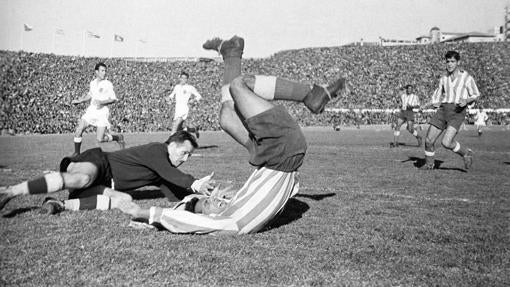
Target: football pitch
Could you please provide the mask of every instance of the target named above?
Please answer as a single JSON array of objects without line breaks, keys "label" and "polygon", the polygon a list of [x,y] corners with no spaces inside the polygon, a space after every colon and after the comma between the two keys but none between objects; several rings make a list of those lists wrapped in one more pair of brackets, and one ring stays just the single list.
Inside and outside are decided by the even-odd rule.
[{"label": "football pitch", "polygon": [[[425,172],[417,168],[423,155],[423,147],[417,148],[415,139],[402,129],[401,147],[390,149],[393,133],[387,126],[382,128],[343,129],[337,133],[330,128],[304,128],[309,147],[304,165],[300,168],[300,193],[289,201],[283,213],[262,232],[244,236],[176,235],[168,232],[129,227],[129,217],[118,210],[67,212],[56,215],[40,215],[38,209],[45,195],[18,197],[9,202],[0,221],[0,285],[57,286],[190,286],[336,286],[341,285],[360,286],[510,286],[510,131],[491,126],[480,138],[472,129],[460,132],[458,140],[475,151],[473,168],[465,173],[461,158],[437,145],[436,159],[440,169]],[[56,168],[61,157],[71,154],[73,149],[72,134],[0,137],[0,186],[14,184]],[[199,140],[201,146],[181,169],[199,178],[215,171],[215,179],[230,180],[239,188],[254,169],[247,164],[248,154],[223,132],[203,132]],[[154,141],[165,141],[168,133],[126,134],[127,147]],[[173,206],[168,200],[151,191],[154,196],[136,201],[143,206]],[[83,149],[94,147],[94,134],[84,136]],[[104,144],[104,150],[116,150],[115,144]],[[67,192],[53,194],[60,199],[66,199]]]}]

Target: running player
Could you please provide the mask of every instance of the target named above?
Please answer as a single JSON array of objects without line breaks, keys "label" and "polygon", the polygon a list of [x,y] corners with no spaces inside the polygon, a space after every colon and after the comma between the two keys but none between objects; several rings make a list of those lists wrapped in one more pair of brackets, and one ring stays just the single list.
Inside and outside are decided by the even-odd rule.
[{"label": "running player", "polygon": [[466,170],[471,167],[473,160],[473,151],[461,145],[455,138],[461,125],[465,118],[467,105],[473,103],[480,95],[480,94],[473,77],[459,67],[460,61],[460,54],[455,51],[449,51],[445,54],[446,74],[441,77],[439,82],[439,86],[435,91],[430,104],[438,108],[436,112],[429,122],[430,126],[427,132],[425,143],[425,165],[421,168],[426,169],[434,169],[435,142],[444,131],[442,145],[446,148],[461,156],[464,161],[464,165]]},{"label": "running player", "polygon": [[422,143],[422,137],[418,133],[414,126],[416,113],[415,114],[415,110],[419,108],[420,104],[419,99],[417,95],[413,93],[413,85],[406,85],[405,90],[407,91],[401,95],[401,109],[399,114],[397,120],[396,124],[394,128],[394,141],[390,147],[398,147],[399,145],[400,128],[405,122],[407,125],[407,130],[417,139],[418,143],[418,147],[420,147]]},{"label": "running player", "polygon": [[97,143],[116,141],[119,145],[121,149],[125,148],[124,136],[120,134],[114,136],[107,131],[111,126],[109,119],[110,113],[108,105],[115,103],[117,100],[112,83],[106,78],[107,66],[103,63],[100,62],[95,65],[95,74],[96,78],[90,82],[89,92],[84,96],[71,102],[74,105],[90,101],[90,104],[85,113],[80,119],[76,128],[74,140],[74,146],[75,150],[72,156],[80,154],[82,139],[82,135],[85,129],[90,125],[97,127],[97,133],[96,137]]},{"label": "running player", "polygon": [[298,169],[302,164],[307,147],[305,139],[298,124],[292,118],[283,106],[274,105],[271,100],[284,100],[302,102],[314,113],[322,112],[330,99],[337,97],[337,93],[345,88],[345,80],[341,78],[327,87],[300,83],[272,76],[248,75],[241,76],[241,58],[244,46],[244,39],[235,36],[229,40],[224,41],[218,38],[207,41],[203,46],[205,49],[218,51],[224,59],[224,67],[220,119],[220,124],[225,131],[248,150],[250,157],[250,164],[257,168],[243,186],[228,203],[216,197],[210,197],[185,203],[185,210],[154,207],[143,209],[134,203],[126,201],[120,206],[121,210],[135,217],[148,219],[150,224],[160,224],[168,230],[175,233],[195,233],[230,232],[240,234],[253,233],[259,231],[283,209],[287,201],[298,192]]},{"label": "running player", "polygon": [[[184,129],[184,121],[188,118],[189,110],[189,103],[191,96],[194,96],[197,103],[203,98],[198,92],[195,87],[187,83],[189,78],[189,74],[183,71],[179,76],[179,82],[174,88],[172,92],[168,98],[171,102],[175,97],[175,110],[172,127],[172,134],[180,130]],[[200,127],[199,126],[195,127],[190,127],[185,129],[189,132],[192,132],[196,134],[197,138],[199,138],[199,131]]]},{"label": "running player", "polygon": [[178,168],[181,164],[187,161],[194,149],[198,146],[194,137],[186,131],[179,131],[172,135],[163,143],[150,143],[112,152],[104,152],[99,148],[90,149],[75,157],[65,157],[60,164],[60,172],[54,172],[13,186],[0,188],[0,211],[12,198],[21,195],[48,193],[69,189],[69,200],[61,201],[48,197],[43,204],[42,212],[52,214],[67,210],[79,210],[98,209],[103,210],[115,208],[119,200],[131,200],[131,195],[120,191],[128,191],[149,185],[160,185],[167,186],[172,190],[179,188],[188,190],[192,192],[208,194],[212,187],[211,182],[212,174],[200,179],[196,179],[191,175],[181,172]]},{"label": "running player", "polygon": [[475,125],[479,136],[481,136],[483,131],[482,132],[482,128],[486,126],[486,121],[488,120],[488,116],[486,112],[480,107],[477,111],[477,113],[475,116]]}]

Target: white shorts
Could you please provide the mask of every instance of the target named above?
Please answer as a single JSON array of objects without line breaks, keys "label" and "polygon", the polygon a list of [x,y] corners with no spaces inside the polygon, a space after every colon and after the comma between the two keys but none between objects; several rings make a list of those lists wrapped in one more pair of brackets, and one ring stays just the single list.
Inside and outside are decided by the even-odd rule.
[{"label": "white shorts", "polygon": [[484,122],[475,122],[475,125],[478,126],[486,126],[486,123]]},{"label": "white shorts", "polygon": [[188,117],[189,112],[189,108],[176,108],[175,111],[174,116],[174,120],[176,120],[178,118],[183,118],[181,119],[186,120]]},{"label": "white shorts", "polygon": [[100,109],[96,109],[95,107],[89,107],[81,118],[82,119],[88,123],[86,124],[92,125],[98,127],[103,127],[110,128],[111,126],[110,122],[109,121],[109,110],[106,106]]},{"label": "white shorts", "polygon": [[174,233],[195,233],[199,234],[216,233],[229,233],[244,234],[257,232],[264,228],[267,224],[281,212],[290,198],[297,194],[299,189],[298,172],[285,172],[273,170],[262,167],[254,171],[250,177],[244,185],[231,200],[226,209],[217,215],[211,215],[197,214],[186,211],[169,208],[151,207],[149,222],[150,224],[159,223],[168,230]]}]

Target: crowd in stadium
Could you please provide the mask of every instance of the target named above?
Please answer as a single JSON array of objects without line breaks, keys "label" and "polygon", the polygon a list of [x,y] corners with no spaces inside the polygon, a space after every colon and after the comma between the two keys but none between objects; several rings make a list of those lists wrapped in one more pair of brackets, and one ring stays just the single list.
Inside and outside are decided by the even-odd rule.
[{"label": "crowd in stadium", "polygon": [[[93,79],[94,65],[101,60],[108,65],[108,79],[112,82],[119,101],[111,106],[111,120],[115,131],[138,132],[170,130],[174,106],[166,100],[182,70],[190,74],[189,83],[196,87],[204,98],[200,103],[192,103],[188,123],[201,126],[204,130],[219,130],[218,120],[222,63],[217,61],[204,62],[199,61],[149,62],[128,61],[124,59],[107,59],[59,56],[48,54],[0,51],[1,67],[0,89],[1,93],[0,128],[17,133],[66,133],[74,131],[77,120],[82,115],[86,105],[73,106],[70,102],[88,92],[88,84]],[[510,64],[510,43],[465,43],[390,47],[370,46],[352,46],[291,50],[279,52],[268,58],[258,59],[246,59],[243,63],[243,73],[269,74],[300,81],[325,84],[342,74],[349,80],[349,93],[327,107],[351,109],[343,113],[329,112],[313,116],[306,108],[290,103],[284,103],[303,126],[321,126],[365,124],[390,124],[394,117],[391,113],[366,111],[355,113],[359,109],[399,109],[398,100],[404,86],[410,84],[415,85],[416,93],[424,103],[429,99],[437,85],[439,76],[444,72],[444,53],[448,50],[458,50],[461,55],[461,64],[476,80],[481,96],[475,108],[482,107],[491,109],[510,108],[510,75],[507,71]],[[489,124],[510,124],[510,114],[489,112]],[[425,122],[428,114],[423,114],[418,122]]]}]

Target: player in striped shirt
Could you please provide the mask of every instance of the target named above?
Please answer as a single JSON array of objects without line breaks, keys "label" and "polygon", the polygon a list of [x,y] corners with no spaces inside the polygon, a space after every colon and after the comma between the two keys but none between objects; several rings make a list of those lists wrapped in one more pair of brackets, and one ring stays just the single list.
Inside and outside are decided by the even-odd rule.
[{"label": "player in striped shirt", "polygon": [[223,78],[220,123],[224,130],[247,149],[250,155],[250,162],[256,169],[241,189],[228,201],[213,196],[190,199],[174,208],[166,208],[152,207],[148,209],[142,209],[132,202],[126,202],[121,210],[133,216],[148,219],[150,224],[160,224],[172,233],[196,233],[203,234],[217,232],[224,232],[242,234],[258,232],[283,209],[288,200],[298,192],[299,187],[297,170],[301,166],[307,147],[305,139],[299,126],[283,107],[273,104],[271,100],[285,100],[303,102],[313,112],[321,112],[327,102],[345,88],[345,81],[342,77],[327,87],[300,83],[272,76],[247,75],[241,76],[241,57],[244,46],[244,39],[235,36],[231,39],[226,41],[216,38],[205,43],[203,48],[217,51],[223,56],[225,68]]},{"label": "player in striped shirt", "polygon": [[430,126],[427,133],[425,143],[425,165],[421,168],[426,169],[434,169],[435,143],[439,136],[444,132],[443,138],[441,143],[446,148],[456,153],[462,157],[464,161],[464,165],[466,170],[472,166],[473,158],[473,151],[461,145],[455,138],[465,118],[467,106],[475,101],[480,95],[480,94],[473,77],[459,67],[460,61],[460,54],[455,51],[448,51],[445,55],[446,71],[448,72],[440,78],[439,87],[435,90],[430,104],[438,108],[435,114],[429,122]]},{"label": "player in striped shirt", "polygon": [[405,85],[406,92],[401,95],[401,110],[398,116],[397,122],[395,126],[394,133],[394,141],[390,147],[398,147],[399,143],[400,130],[401,126],[405,123],[407,124],[407,130],[414,136],[415,136],[418,142],[418,147],[421,146],[422,141],[422,137],[418,133],[418,131],[414,128],[415,116],[415,110],[419,108],[420,104],[419,99],[417,95],[413,93],[413,85]]}]

